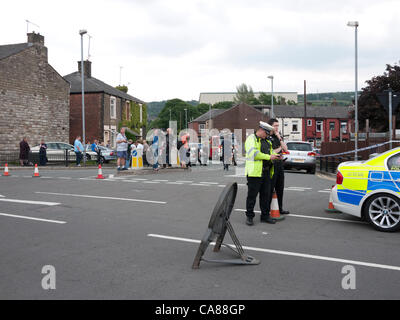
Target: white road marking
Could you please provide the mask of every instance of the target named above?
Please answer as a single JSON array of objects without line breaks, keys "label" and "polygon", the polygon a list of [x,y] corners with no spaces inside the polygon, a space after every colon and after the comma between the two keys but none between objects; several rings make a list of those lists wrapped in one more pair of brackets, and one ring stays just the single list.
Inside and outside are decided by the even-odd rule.
[{"label": "white road marking", "polygon": [[37,201],[27,200],[9,199],[1,198],[0,201],[7,202],[17,203],[30,204],[38,205],[53,206],[60,205],[60,203],[52,202]]},{"label": "white road marking", "polygon": [[[285,215],[285,217],[294,217],[310,219],[323,220],[339,222],[360,223],[363,224],[367,223],[363,221],[359,221],[340,219],[330,218],[311,216],[304,215],[288,214],[290,215]],[[235,211],[246,212],[246,210],[244,209],[235,209]],[[253,211],[256,213],[261,213],[261,211]]]},{"label": "white road marking", "polygon": [[132,179],[141,181],[145,181],[149,179],[141,178],[132,178]]},{"label": "white road marking", "polygon": [[52,220],[37,218],[25,216],[16,215],[3,213],[0,213],[0,216],[4,216],[16,218],[32,220],[46,222],[60,224],[65,224],[66,222],[64,221]]},{"label": "white road marking", "polygon": [[158,184],[161,182],[155,181],[144,181],[141,183],[152,184]]},{"label": "white road marking", "polygon": [[42,179],[53,179],[55,177],[39,177]]},{"label": "white road marking", "polygon": [[193,181],[177,181],[175,182],[182,183],[193,183]]},{"label": "white road marking", "polygon": [[218,187],[225,187],[227,185],[218,185]]},{"label": "white road marking", "polygon": [[176,185],[181,185],[184,183],[180,182],[167,182],[167,184]]},{"label": "white road marking", "polygon": [[220,183],[216,182],[199,182],[199,183],[204,184],[217,185]]},{"label": "white road marking", "polygon": [[151,181],[160,182],[167,182],[170,180],[153,180]]},{"label": "white road marking", "polygon": [[331,191],[324,190],[320,190],[317,192],[322,193],[331,193]]},{"label": "white road marking", "polygon": [[202,186],[211,187],[211,185],[202,184],[198,183],[193,183],[189,185],[196,186]]},{"label": "white road marking", "polygon": [[312,188],[304,187],[297,187],[291,186],[293,187],[288,187],[286,188],[295,189],[301,189],[308,190],[312,190]]},{"label": "white road marking", "polygon": [[119,200],[123,201],[140,202],[149,203],[162,204],[167,204],[167,202],[159,201],[148,200],[138,199],[125,198],[111,197],[98,196],[90,195],[70,194],[59,193],[43,192],[36,192],[34,193],[43,194],[55,195],[64,196],[78,197],[89,198],[103,199],[112,200]]},{"label": "white road marking", "polygon": [[73,178],[69,177],[58,177],[58,179],[70,180]]},{"label": "white road marking", "polygon": [[303,192],[307,190],[302,189],[298,189],[284,188],[285,191],[296,191]]},{"label": "white road marking", "polygon": [[6,196],[0,195],[0,198],[4,198]]},{"label": "white road marking", "polygon": [[[398,271],[400,271],[400,266],[396,266],[380,264],[360,261],[344,259],[331,257],[314,255],[294,252],[278,250],[268,249],[253,247],[243,246],[243,249],[260,252],[291,256],[310,259],[327,261],[340,263],[344,264],[357,265],[368,267],[384,269]],[[186,242],[198,244],[202,242],[199,240],[177,237],[168,236],[155,234],[149,234],[146,236],[157,238]],[[234,246],[233,244],[229,244],[230,246]],[[212,246],[216,243],[211,243]]]}]

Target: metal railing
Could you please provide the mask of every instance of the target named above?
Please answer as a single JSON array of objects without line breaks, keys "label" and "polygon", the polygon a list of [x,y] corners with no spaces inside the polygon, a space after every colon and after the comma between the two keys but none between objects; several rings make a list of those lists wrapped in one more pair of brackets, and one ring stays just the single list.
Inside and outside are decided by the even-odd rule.
[{"label": "metal railing", "polygon": [[[67,167],[76,163],[76,153],[66,150],[65,152],[55,153],[49,153],[45,156],[47,157],[46,165],[51,166],[65,166]],[[19,157],[20,155],[19,151],[4,151],[0,153],[0,166],[4,166],[6,163],[10,166],[21,166]],[[24,166],[34,166],[36,163],[39,167],[41,165],[40,156],[38,152],[29,152],[28,159],[24,161]],[[98,161],[100,155],[86,154],[86,159],[87,165],[97,165],[97,163],[103,164],[104,157],[100,156],[100,161]],[[83,166],[83,153],[81,163]]]}]

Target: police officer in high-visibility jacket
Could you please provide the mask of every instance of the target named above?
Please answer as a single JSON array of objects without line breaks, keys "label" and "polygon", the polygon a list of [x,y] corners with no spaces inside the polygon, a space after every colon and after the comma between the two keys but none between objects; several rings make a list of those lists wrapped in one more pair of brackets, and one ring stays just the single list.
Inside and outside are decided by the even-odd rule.
[{"label": "police officer in high-visibility jacket", "polygon": [[260,194],[259,202],[260,204],[261,214],[260,221],[273,224],[277,222],[269,216],[270,208],[270,204],[269,200],[271,191],[271,179],[274,173],[274,168],[271,161],[280,159],[281,155],[277,154],[273,151],[272,146],[268,140],[269,154],[261,152],[261,139],[266,139],[273,131],[273,127],[267,123],[260,121],[259,128],[255,130],[255,133],[248,136],[245,143],[246,156],[245,173],[247,180],[248,192],[246,202],[246,225],[253,225],[254,211],[257,195]]}]

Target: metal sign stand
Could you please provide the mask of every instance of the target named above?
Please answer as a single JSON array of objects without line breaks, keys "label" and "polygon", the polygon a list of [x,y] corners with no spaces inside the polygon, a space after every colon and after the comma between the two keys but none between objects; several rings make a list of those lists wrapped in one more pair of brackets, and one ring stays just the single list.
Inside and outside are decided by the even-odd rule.
[{"label": "metal sign stand", "polygon": [[[192,266],[193,269],[198,269],[201,261],[216,263],[223,263],[245,265],[256,265],[260,263],[260,261],[250,256],[246,255],[237,237],[229,220],[230,214],[233,208],[237,192],[237,183],[233,183],[227,186],[226,186],[219,198],[209,222],[208,228],[201,242]],[[240,258],[232,259],[207,259],[203,257],[210,243],[214,241],[215,239],[214,252],[219,252],[222,245],[233,251]],[[235,245],[236,251],[232,246],[223,243],[226,231],[228,231]]]}]

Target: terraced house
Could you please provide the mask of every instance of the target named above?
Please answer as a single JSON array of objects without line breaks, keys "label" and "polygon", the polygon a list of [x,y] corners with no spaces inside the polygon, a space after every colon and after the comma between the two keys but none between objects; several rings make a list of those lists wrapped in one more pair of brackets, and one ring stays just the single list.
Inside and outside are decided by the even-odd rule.
[{"label": "terraced house", "polygon": [[27,43],[0,45],[0,152],[19,151],[19,143],[25,135],[31,147],[39,144],[41,139],[54,141],[69,142],[69,84],[63,78],[48,62],[48,51],[44,44],[44,36],[33,32],[27,34]]},{"label": "terraced house", "polygon": [[[91,142],[95,139],[109,143],[112,148],[116,148],[116,137],[118,133],[118,126],[123,120],[128,121],[132,119],[132,114],[137,107],[138,111],[134,113],[139,127],[134,134],[141,137],[144,133],[145,119],[144,101],[130,95],[107,84],[102,81],[92,77],[91,66],[91,61],[86,60],[84,63],[84,86],[85,108],[85,130],[86,140]],[[79,60],[78,65],[78,71],[65,76],[64,79],[70,83],[70,132],[69,139],[72,144],[76,136],[82,134],[82,112],[81,63]]]}]

